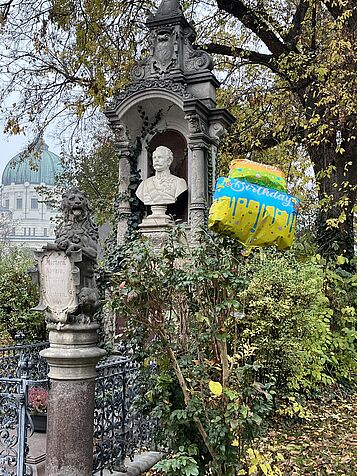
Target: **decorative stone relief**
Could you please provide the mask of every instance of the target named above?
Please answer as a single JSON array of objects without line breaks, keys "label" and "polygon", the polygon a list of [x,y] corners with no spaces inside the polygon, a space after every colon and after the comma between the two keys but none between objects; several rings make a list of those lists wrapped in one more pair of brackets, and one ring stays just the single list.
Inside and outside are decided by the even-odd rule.
[{"label": "decorative stone relief", "polygon": [[187,120],[188,124],[189,132],[192,134],[203,132],[207,132],[206,131],[207,128],[205,123],[202,119],[197,113],[193,112],[190,112],[185,115],[185,119]]},{"label": "decorative stone relief", "polygon": [[215,141],[219,141],[224,134],[225,134],[226,130],[222,124],[217,122],[216,123],[212,123],[209,128],[209,133],[210,137],[214,139]]},{"label": "decorative stone relief", "polygon": [[40,303],[33,310],[43,311],[49,309],[51,314],[50,321],[57,323],[66,323],[68,314],[75,311],[78,306],[78,302],[77,289],[79,285],[79,270],[73,263],[82,259],[80,253],[76,253],[71,258],[61,251],[51,250],[53,251],[46,251],[36,252],[40,289]]},{"label": "decorative stone relief", "polygon": [[113,108],[117,107],[124,100],[134,94],[145,90],[156,89],[162,89],[167,90],[179,96],[183,99],[192,99],[193,97],[184,84],[175,82],[171,79],[161,78],[150,78],[130,84],[124,90],[119,92],[115,97],[115,99],[111,106]]},{"label": "decorative stone relief", "polygon": [[99,297],[95,277],[95,270],[97,263],[98,231],[97,227],[93,222],[90,215],[90,206],[86,196],[75,187],[62,195],[61,209],[62,213],[62,221],[56,231],[56,237],[55,244],[48,243],[44,250],[36,252],[36,257],[38,261],[37,268],[31,272],[35,279],[41,286],[41,297],[40,304],[34,309],[49,310],[47,317],[49,322],[64,324],[65,323],[75,323],[88,324],[93,321],[93,317],[99,306]]},{"label": "decorative stone relief", "polygon": [[186,29],[184,35],[184,45],[183,49],[184,55],[184,61],[183,66],[186,71],[190,72],[194,71],[195,72],[202,70],[213,70],[213,61],[211,56],[206,52],[202,50],[195,49],[192,44],[192,32],[190,29]]},{"label": "decorative stone relief", "polygon": [[122,143],[126,144],[129,143],[129,139],[128,134],[126,128],[123,124],[119,123],[110,124],[115,136],[115,141],[120,144]]},{"label": "decorative stone relief", "polygon": [[163,0],[155,14],[149,16],[147,25],[151,33],[150,41],[151,45],[150,55],[138,63],[132,70],[132,76],[133,80],[140,81],[153,76],[160,76],[170,74],[173,70],[178,71],[185,75],[213,69],[213,62],[211,57],[207,52],[197,49],[192,44],[195,38],[195,32],[191,25],[185,18],[182,12],[179,1],[175,0]]},{"label": "decorative stone relief", "polygon": [[160,74],[165,73],[170,70],[177,66],[177,41],[173,33],[172,29],[163,29],[155,32],[153,36],[154,37],[153,48],[153,53],[152,64],[153,72],[157,72]]},{"label": "decorative stone relief", "polygon": [[194,243],[199,241],[199,237],[201,233],[202,228],[205,226],[205,207],[203,206],[201,207],[194,207],[190,208],[190,217],[191,235],[190,239],[191,243]]}]

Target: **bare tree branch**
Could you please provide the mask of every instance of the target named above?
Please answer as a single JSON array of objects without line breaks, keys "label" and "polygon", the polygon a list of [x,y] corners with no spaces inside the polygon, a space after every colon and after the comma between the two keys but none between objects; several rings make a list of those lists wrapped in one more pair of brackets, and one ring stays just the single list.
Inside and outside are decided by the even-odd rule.
[{"label": "bare tree branch", "polygon": [[228,13],[232,14],[235,18],[239,19],[242,23],[244,25],[257,35],[264,43],[275,57],[278,57],[289,52],[290,51],[287,45],[282,41],[277,36],[266,21],[255,13],[253,9],[249,8],[245,3],[240,0],[217,0],[217,6]]},{"label": "bare tree branch", "polygon": [[287,34],[284,38],[285,42],[290,46],[290,48],[295,50],[296,48],[297,41],[302,30],[303,23],[305,19],[309,6],[310,2],[307,0],[300,0],[296,10],[292,21],[292,25]]},{"label": "bare tree branch", "polygon": [[273,57],[272,55],[260,53],[258,52],[237,47],[232,47],[225,45],[214,43],[210,43],[202,46],[207,52],[214,54],[219,54],[227,56],[236,57],[240,57],[245,59],[255,64],[260,64],[266,66],[271,69],[275,70],[271,64]]},{"label": "bare tree branch", "polygon": [[4,23],[7,19],[9,15],[12,3],[15,1],[13,0],[8,0],[8,1],[0,3],[0,19],[1,23]]}]

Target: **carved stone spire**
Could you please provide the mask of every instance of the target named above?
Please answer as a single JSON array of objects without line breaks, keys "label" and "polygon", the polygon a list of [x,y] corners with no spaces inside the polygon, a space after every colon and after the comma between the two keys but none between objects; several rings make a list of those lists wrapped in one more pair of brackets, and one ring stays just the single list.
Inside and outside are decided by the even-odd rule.
[{"label": "carved stone spire", "polygon": [[179,80],[185,79],[186,75],[199,75],[212,70],[213,64],[211,56],[207,53],[194,47],[193,42],[195,38],[195,31],[193,27],[186,19],[181,8],[180,0],[162,0],[162,1],[156,12],[148,17],[147,22],[147,26],[150,31],[150,41],[151,45],[150,54],[147,58],[141,61],[132,69],[132,76],[134,81],[140,81],[144,79],[156,77],[174,77]]},{"label": "carved stone spire", "polygon": [[162,17],[182,15],[183,13],[180,5],[180,1],[178,0],[163,0],[158,8],[154,16],[156,20]]}]

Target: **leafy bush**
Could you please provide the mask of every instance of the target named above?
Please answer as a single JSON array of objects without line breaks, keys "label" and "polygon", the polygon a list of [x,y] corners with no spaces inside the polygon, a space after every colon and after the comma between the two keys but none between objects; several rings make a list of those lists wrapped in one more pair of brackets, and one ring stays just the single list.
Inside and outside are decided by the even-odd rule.
[{"label": "leafy bush", "polygon": [[328,368],[333,376],[338,380],[356,385],[357,369],[357,347],[356,349],[357,335],[356,327],[357,319],[357,274],[348,272],[340,267],[345,258],[338,256],[336,265],[326,264],[325,260],[318,256],[316,260],[325,266],[324,279],[324,288],[326,296],[329,300],[330,305],[331,327],[332,336],[331,343],[329,350],[329,361]]},{"label": "leafy bush", "polygon": [[332,381],[331,376],[326,374],[326,363],[329,359],[328,352],[332,338],[330,327],[331,314],[328,300],[323,292],[324,276],[321,267],[313,263],[297,261],[291,252],[279,253],[274,250],[261,250],[252,260],[250,264],[251,277],[247,289],[238,297],[245,305],[244,321],[240,325],[242,338],[256,347],[255,359],[261,366],[261,379],[275,380],[275,388],[281,391],[295,389],[312,388],[321,382],[328,383]]},{"label": "leafy bush", "polygon": [[43,314],[33,312],[29,310],[36,305],[39,299],[37,287],[31,282],[31,278],[28,274],[28,269],[33,265],[33,261],[26,252],[18,248],[12,248],[6,251],[1,250],[0,259],[0,329],[2,333],[5,333],[13,339],[18,332],[23,332],[27,341],[37,341],[46,339],[46,329]]},{"label": "leafy bush", "polygon": [[130,246],[123,262],[123,269],[117,276],[117,295],[113,305],[128,322],[144,363],[147,407],[165,422],[163,440],[177,453],[175,459],[166,465],[177,470],[182,466],[182,474],[196,471],[191,459],[195,460],[199,474],[205,474],[209,467],[213,474],[229,476],[235,474],[236,469],[242,466],[243,442],[257,435],[264,419],[272,408],[272,396],[269,392],[269,383],[261,383],[256,379],[260,367],[249,361],[255,350],[242,342],[237,332],[236,316],[241,304],[236,300],[237,293],[246,286],[241,271],[241,247],[235,242],[226,238],[208,235],[207,240],[200,246],[190,250],[181,236],[173,236],[160,251],[154,251],[150,243],[140,239]]},{"label": "leafy bush", "polygon": [[14,341],[9,333],[4,329],[3,329],[1,325],[0,326],[0,347],[6,346],[10,346],[14,344]]},{"label": "leafy bush", "polygon": [[[137,350],[137,356],[143,363],[141,376],[145,393],[141,406],[160,418],[164,425],[158,435],[174,452],[173,458],[160,464],[160,470],[170,474],[208,474],[229,476],[241,473],[249,467],[248,443],[262,431],[273,407],[274,395],[281,397],[298,390],[314,390],[322,383],[332,383],[336,375],[331,372],[334,329],[334,312],[325,294],[326,272],[319,262],[308,260],[298,260],[292,252],[280,253],[273,250],[259,250],[244,258],[240,244],[228,238],[207,233],[199,246],[189,248],[179,226],[160,249],[154,249],[151,243],[140,237],[123,250],[122,266],[114,280],[113,306],[127,322],[128,335]],[[347,306],[340,304],[341,312]]]}]

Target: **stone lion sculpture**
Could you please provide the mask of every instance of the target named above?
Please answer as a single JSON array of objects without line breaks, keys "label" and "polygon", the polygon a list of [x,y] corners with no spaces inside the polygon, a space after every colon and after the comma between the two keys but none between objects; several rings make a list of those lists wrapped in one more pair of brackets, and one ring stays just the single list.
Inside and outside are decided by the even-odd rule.
[{"label": "stone lion sculpture", "polygon": [[77,251],[81,249],[83,254],[87,256],[89,259],[96,260],[97,256],[98,228],[93,222],[90,215],[91,210],[89,202],[87,198],[78,188],[74,187],[62,195],[61,208],[63,219],[56,231],[56,238],[55,242],[58,248],[65,251],[68,255],[73,251]]},{"label": "stone lion sculpture", "polygon": [[91,209],[88,199],[78,188],[74,187],[62,195],[61,210],[63,218],[56,231],[55,247],[59,250],[65,251],[67,255],[78,251],[82,251],[82,261],[78,262],[77,265],[80,271],[80,284],[78,294],[78,309],[73,316],[73,320],[77,322],[86,322],[92,320],[93,316],[99,307],[100,302],[95,277],[95,269],[97,265],[98,239],[98,228],[92,220],[90,215]]}]

